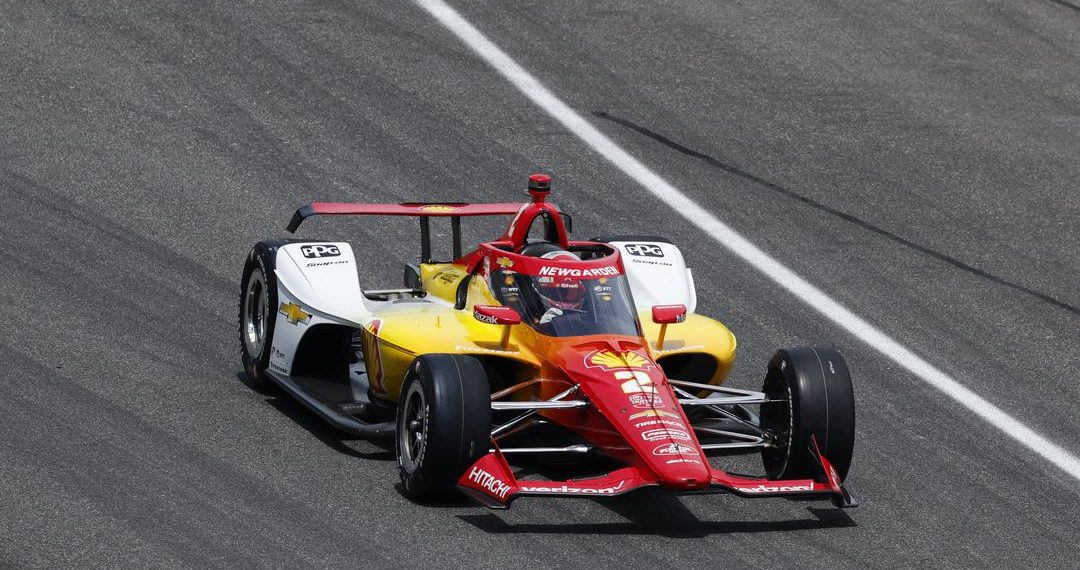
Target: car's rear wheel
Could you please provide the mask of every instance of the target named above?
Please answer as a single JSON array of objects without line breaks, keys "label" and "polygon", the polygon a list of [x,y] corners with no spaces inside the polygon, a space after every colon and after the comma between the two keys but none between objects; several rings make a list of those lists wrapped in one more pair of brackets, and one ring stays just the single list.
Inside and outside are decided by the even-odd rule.
[{"label": "car's rear wheel", "polygon": [[406,495],[415,500],[435,500],[445,498],[453,492],[457,481],[469,466],[489,451],[491,422],[490,387],[482,364],[475,357],[447,354],[431,354],[418,357],[408,369],[398,404],[396,440],[400,474]]},{"label": "car's rear wheel", "polygon": [[822,454],[835,468],[842,482],[846,477],[852,460],[855,421],[853,389],[846,361],[837,351],[821,348],[799,347],[779,350],[769,362],[763,390],[771,402],[762,405],[760,413],[761,426],[771,439],[773,445],[763,449],[762,456],[767,475],[771,479],[815,478],[823,481],[824,474],[811,448],[811,436],[815,438]]},{"label": "car's rear wheel", "polygon": [[239,304],[239,336],[241,356],[244,369],[243,380],[247,386],[257,389],[265,388],[271,381],[266,374],[269,363],[276,317],[277,297],[277,284],[273,269],[273,254],[275,249],[267,246],[263,241],[253,247],[246,261],[241,282],[241,294]]}]

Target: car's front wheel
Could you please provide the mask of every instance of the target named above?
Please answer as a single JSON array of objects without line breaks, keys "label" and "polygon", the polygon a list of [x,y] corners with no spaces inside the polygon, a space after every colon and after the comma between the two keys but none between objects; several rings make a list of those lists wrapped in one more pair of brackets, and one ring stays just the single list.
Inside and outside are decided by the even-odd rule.
[{"label": "car's front wheel", "polygon": [[452,493],[458,480],[468,467],[489,451],[491,422],[490,386],[482,365],[475,357],[447,354],[431,354],[418,357],[408,369],[398,404],[396,438],[400,474],[406,495],[415,500],[429,500],[445,498]]},{"label": "car's front wheel", "polygon": [[770,479],[823,478],[824,474],[811,448],[811,437],[815,438],[822,455],[831,463],[842,481],[846,478],[852,460],[855,422],[853,389],[846,361],[837,351],[821,348],[799,347],[779,350],[769,362],[763,390],[770,402],[762,404],[760,412],[761,426],[771,439],[771,446],[763,449],[762,456],[767,475]]}]

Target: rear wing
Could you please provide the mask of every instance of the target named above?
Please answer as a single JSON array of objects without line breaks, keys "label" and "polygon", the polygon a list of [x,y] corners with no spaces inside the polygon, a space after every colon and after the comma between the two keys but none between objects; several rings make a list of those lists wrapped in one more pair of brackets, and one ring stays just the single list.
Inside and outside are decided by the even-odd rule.
[{"label": "rear wing", "polygon": [[511,215],[518,213],[525,204],[515,203],[472,204],[462,203],[421,203],[373,204],[315,202],[297,209],[287,227],[289,233],[294,233],[305,219],[319,215],[364,215],[411,216],[419,218],[421,234],[421,261],[428,262],[431,258],[431,245],[429,217],[451,217],[453,247],[453,255],[456,260],[462,256],[460,217]]}]

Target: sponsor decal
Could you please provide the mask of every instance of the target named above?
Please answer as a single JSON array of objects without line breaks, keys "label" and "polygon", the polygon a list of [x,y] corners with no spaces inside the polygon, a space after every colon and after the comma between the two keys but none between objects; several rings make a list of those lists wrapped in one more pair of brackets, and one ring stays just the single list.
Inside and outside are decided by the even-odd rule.
[{"label": "sponsor decal", "polygon": [[669,444],[662,445],[653,449],[652,454],[658,456],[673,455],[692,454],[696,455],[696,450],[690,446],[677,443],[667,443]]},{"label": "sponsor decal", "polygon": [[272,369],[283,374],[288,375],[288,370],[284,367],[271,361],[269,365],[271,369]]},{"label": "sponsor decal", "polygon": [[500,257],[496,259],[496,263],[500,268],[504,269],[504,270],[514,266],[514,261],[506,257]]},{"label": "sponsor decal", "polygon": [[515,350],[504,350],[485,348],[477,346],[468,346],[458,345],[454,347],[454,351],[477,353],[500,354],[513,354],[519,352]]},{"label": "sponsor decal", "polygon": [[419,208],[421,212],[438,213],[447,213],[459,211],[457,207],[443,205],[430,205]]},{"label": "sponsor decal", "polygon": [[635,264],[643,264],[661,266],[669,267],[673,267],[675,265],[672,263],[662,261],[648,260],[634,258],[629,261]]},{"label": "sponsor decal", "polygon": [[492,315],[487,315],[480,312],[481,311],[474,310],[474,318],[479,321],[489,324],[498,324],[498,318]]},{"label": "sponsor decal", "polygon": [[669,427],[685,431],[686,427],[681,421],[667,420],[656,419],[652,420],[647,420],[633,424],[635,428],[642,428],[650,426],[662,426]]},{"label": "sponsor decal", "polygon": [[484,470],[474,466],[471,470],[468,478],[494,496],[503,500],[511,489],[511,486]]},{"label": "sponsor decal", "polygon": [[674,430],[666,428],[660,428],[658,429],[648,430],[641,433],[642,438],[646,441],[658,441],[664,439],[676,439],[686,441],[690,441],[690,437],[688,433],[678,430]]},{"label": "sponsor decal", "polygon": [[311,244],[307,245],[301,246],[300,251],[305,258],[312,258],[333,257],[338,256],[341,254],[338,246],[327,244]]},{"label": "sponsor decal", "polygon": [[521,486],[521,492],[549,493],[570,494],[613,494],[620,490],[624,485],[626,481],[621,481],[616,485],[611,487],[598,489],[590,488],[572,487],[566,484],[559,486]]},{"label": "sponsor decal", "polygon": [[664,401],[658,394],[652,394],[637,393],[629,395],[629,400],[634,407],[639,409],[650,408],[660,408],[665,407]]},{"label": "sponsor decal", "polygon": [[326,266],[331,265],[346,264],[350,262],[347,260],[338,260],[334,261],[330,261],[310,262],[304,265],[305,267]]},{"label": "sponsor decal", "polygon": [[275,358],[280,358],[282,359],[286,357],[286,354],[275,346],[273,346],[272,349],[272,356]]},{"label": "sponsor decal", "polygon": [[632,414],[629,418],[631,420],[647,417],[668,417],[676,419],[682,419],[679,415],[675,413],[662,410],[649,410]]},{"label": "sponsor decal", "polygon": [[651,244],[626,244],[625,249],[629,254],[634,256],[657,257],[665,257],[662,249],[659,245]]},{"label": "sponsor decal", "polygon": [[542,266],[537,273],[540,276],[569,277],[594,278],[608,276],[615,276],[619,275],[618,269],[614,266],[610,266],[595,268],[570,268],[550,266]]},{"label": "sponsor decal", "polygon": [[615,380],[626,380],[619,385],[625,394],[642,393],[656,394],[656,389],[652,384],[652,380],[646,372],[627,370],[621,370],[614,373]]},{"label": "sponsor decal", "polygon": [[438,271],[432,277],[446,285],[450,284],[460,279],[465,273],[455,268],[449,268]]},{"label": "sponsor decal", "polygon": [[733,488],[740,492],[753,494],[764,493],[802,492],[810,491],[814,491],[813,483],[805,485],[773,485],[759,484],[755,486],[733,486]]},{"label": "sponsor decal", "polygon": [[302,310],[301,306],[295,303],[289,302],[291,303],[281,303],[279,307],[279,313],[285,316],[288,323],[295,325],[299,323],[302,324],[307,324],[312,315]]},{"label": "sponsor decal", "polygon": [[643,370],[651,370],[651,361],[647,356],[640,352],[631,350],[631,351],[616,352],[609,350],[594,350],[585,356],[584,363],[587,368],[600,368],[607,371],[620,370],[627,368]]},{"label": "sponsor decal", "polygon": [[686,458],[677,458],[666,461],[666,464],[689,463],[694,463],[699,464],[702,462],[696,459]]}]

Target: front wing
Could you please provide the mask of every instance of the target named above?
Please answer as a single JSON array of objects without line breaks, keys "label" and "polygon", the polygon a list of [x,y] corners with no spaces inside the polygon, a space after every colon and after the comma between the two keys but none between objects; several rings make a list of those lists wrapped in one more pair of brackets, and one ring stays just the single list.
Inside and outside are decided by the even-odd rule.
[{"label": "front wing", "polygon": [[[497,448],[493,451],[482,457],[472,465],[458,481],[459,489],[484,506],[497,509],[508,508],[511,502],[521,496],[597,497],[613,497],[646,487],[659,485],[657,479],[645,469],[633,466],[620,469],[599,477],[561,481],[535,480],[520,480],[515,477],[503,454]],[[711,484],[704,492],[727,492],[744,497],[803,497],[829,499],[838,507],[855,507],[857,503],[840,482],[836,471],[822,455],[816,454],[826,478],[824,483],[811,479],[777,480],[739,476],[711,467]]]}]

